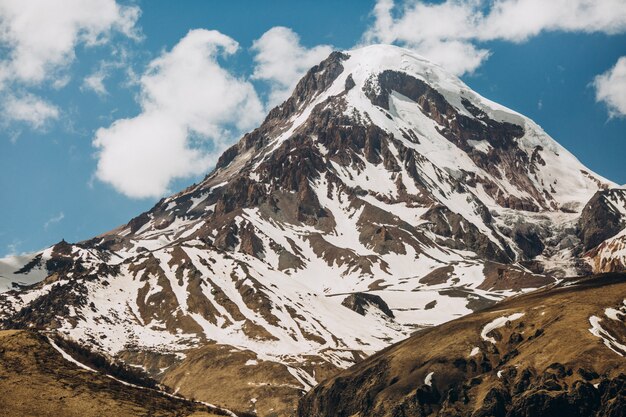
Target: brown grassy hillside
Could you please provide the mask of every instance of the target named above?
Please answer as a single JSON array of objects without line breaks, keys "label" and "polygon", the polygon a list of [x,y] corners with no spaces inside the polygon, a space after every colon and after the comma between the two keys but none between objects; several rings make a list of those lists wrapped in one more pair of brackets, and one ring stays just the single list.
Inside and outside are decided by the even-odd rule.
[{"label": "brown grassy hillside", "polygon": [[208,417],[215,416],[206,406],[181,399],[171,398],[153,390],[136,388],[123,384],[104,375],[83,369],[63,358],[61,354],[53,348],[46,337],[38,333],[27,331],[8,330],[0,332],[0,416],[5,417],[99,417],[108,416],[125,417],[148,416],[155,417],[178,416]]},{"label": "brown grassy hillside", "polygon": [[[626,416],[626,274],[609,274],[569,282],[510,299],[486,310],[418,333],[406,340],[390,347],[317,386],[302,399],[299,408],[299,416],[352,416],[484,416],[528,417],[533,416]],[[489,331],[498,320],[502,326]]]}]

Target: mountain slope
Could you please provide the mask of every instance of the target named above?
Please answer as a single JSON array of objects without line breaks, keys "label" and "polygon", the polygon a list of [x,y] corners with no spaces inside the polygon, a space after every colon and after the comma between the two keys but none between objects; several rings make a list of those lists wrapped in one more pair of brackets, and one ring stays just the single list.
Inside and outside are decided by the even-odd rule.
[{"label": "mountain slope", "polygon": [[[154,208],[112,231],[76,245],[62,241],[22,267],[19,276],[29,276],[45,269],[48,277],[38,284],[0,295],[1,316],[5,327],[49,328],[140,367],[185,394],[215,402],[226,396],[231,408],[255,410],[262,414],[293,411],[296,398],[325,377],[415,332],[475,311],[516,293],[550,284],[565,276],[589,272],[584,235],[579,227],[582,210],[595,194],[616,185],[591,172],[529,119],[479,96],[453,75],[405,49],[378,45],[344,53],[336,52],[308,72],[285,103],[271,111],[262,125],[225,152],[205,180],[159,202]],[[212,381],[223,391],[207,390],[200,371],[208,351],[228,354],[223,373],[250,369],[245,387],[230,387],[216,374]],[[269,391],[286,401],[277,402]]]},{"label": "mountain slope", "polygon": [[67,360],[53,343],[40,334],[26,331],[0,331],[0,408],[2,416],[9,417],[40,416],[75,416],[79,417],[98,416],[182,416],[205,417],[229,414],[215,410],[209,407],[182,399],[164,395],[154,390],[137,388],[97,373],[88,371]]},{"label": "mountain slope", "polygon": [[622,416],[626,406],[626,274],[610,274],[602,276],[570,281],[502,302],[491,308],[421,332],[371,357],[317,386],[304,397],[299,406],[299,416],[424,416],[430,415],[515,416]]}]

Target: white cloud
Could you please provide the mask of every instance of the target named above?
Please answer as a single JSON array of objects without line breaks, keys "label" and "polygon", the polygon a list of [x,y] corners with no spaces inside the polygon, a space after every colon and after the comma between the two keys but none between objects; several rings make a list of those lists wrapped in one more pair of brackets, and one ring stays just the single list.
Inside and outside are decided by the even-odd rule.
[{"label": "white cloud", "polygon": [[307,48],[301,45],[299,36],[289,28],[283,27],[273,27],[253,43],[252,49],[256,54],[254,58],[255,65],[253,79],[263,80],[269,82],[271,90],[268,99],[268,107],[272,107],[280,103],[287,98],[301,77],[312,67],[328,57],[333,48],[328,45],[319,45],[312,48]]},{"label": "white cloud", "polygon": [[47,220],[44,224],[44,230],[47,230],[51,225],[56,224],[62,221],[64,218],[65,217],[63,212],[60,212],[58,215],[54,216]]},{"label": "white cloud", "polygon": [[[115,31],[136,40],[139,36],[135,25],[141,10],[135,6],[124,6],[117,4],[115,0],[0,0],[0,48],[3,52],[0,58],[0,103],[4,123],[15,121],[23,122],[38,130],[49,121],[59,118],[59,109],[44,98],[37,97],[28,91],[33,87],[49,86],[54,89],[60,89],[66,86],[71,78],[68,70],[75,57],[75,49],[78,45],[93,46],[105,43]],[[91,79],[92,85],[97,88],[97,79]]]},{"label": "white cloud", "polygon": [[463,41],[451,40],[446,40],[442,41],[436,40],[429,40],[421,43],[417,48],[419,53],[434,62],[438,63],[450,72],[454,74],[459,74],[472,73],[489,57],[490,53],[488,50],[475,47],[472,43]]},{"label": "white cloud", "polygon": [[34,95],[27,93],[19,96],[11,95],[5,98],[3,104],[3,117],[5,121],[14,121],[23,122],[29,124],[32,128],[39,129],[43,128],[48,121],[59,118],[59,108]]},{"label": "white cloud", "polygon": [[52,81],[51,87],[56,90],[59,90],[63,88],[71,81],[71,77],[70,75],[66,73],[67,74],[60,74],[57,78]]},{"label": "white cloud", "polygon": [[498,0],[494,1],[476,0],[447,0],[441,3],[426,3],[422,1],[407,0],[398,8],[393,0],[378,0],[373,12],[374,22],[363,36],[363,43],[396,43],[412,49],[458,74],[472,72],[482,64],[490,54],[487,49],[482,49],[476,44],[486,41],[501,40],[513,42],[522,42],[543,32],[552,31],[577,32],[599,32],[614,34],[626,31],[626,8],[623,0]]},{"label": "white cloud", "polygon": [[610,117],[626,117],[626,56],[622,56],[610,70],[596,77],[593,83],[596,89],[596,101],[603,102],[607,105]]},{"label": "white cloud", "polygon": [[135,53],[124,45],[118,45],[112,46],[111,53],[107,59],[100,61],[97,67],[87,76],[83,80],[81,87],[82,91],[88,90],[93,92],[102,97],[109,94],[104,82],[115,70],[125,69],[127,73],[128,85],[138,85],[138,77],[136,77],[130,64]]},{"label": "white cloud", "polygon": [[476,34],[477,38],[486,40],[501,39],[517,42],[524,41],[545,31],[583,32],[587,33],[600,32],[611,34],[622,33],[626,28],[626,6],[623,0],[501,0],[495,2],[489,14],[485,17],[479,30]]},{"label": "white cloud", "polygon": [[474,71],[489,55],[489,51],[477,48],[469,39],[479,24],[480,16],[479,12],[474,8],[478,6],[479,1],[459,1],[449,0],[443,3],[435,4],[429,4],[421,2],[405,2],[399,16],[395,18],[394,13],[395,4],[393,0],[379,0],[373,10],[374,24],[365,33],[363,37],[364,43],[396,43],[414,50],[424,56],[443,66],[453,73],[460,74]]},{"label": "white cloud", "polygon": [[84,89],[92,91],[101,96],[107,95],[108,93],[104,84],[104,81],[107,76],[106,72],[102,70],[97,70],[85,78],[82,85],[81,89]]},{"label": "white cloud", "polygon": [[97,130],[93,143],[98,150],[97,178],[111,185],[125,195],[136,198],[152,197],[163,195],[173,179],[204,173],[214,162],[224,148],[230,144],[235,135],[254,126],[263,118],[263,107],[252,85],[247,81],[235,77],[222,67],[217,60],[218,56],[229,56],[239,49],[236,41],[216,31],[200,29],[191,31],[172,48],[151,62],[139,81],[140,88],[139,103],[143,111],[136,117],[117,120],[111,126]]},{"label": "white cloud", "polygon": [[7,59],[0,61],[0,83],[15,81],[27,84],[38,84],[48,79],[54,80],[62,69],[73,61],[75,48],[79,43],[92,46],[105,42],[112,32],[119,32],[134,39],[138,36],[135,27],[140,11],[137,6],[121,6],[113,0],[0,0],[0,45],[8,49]]}]

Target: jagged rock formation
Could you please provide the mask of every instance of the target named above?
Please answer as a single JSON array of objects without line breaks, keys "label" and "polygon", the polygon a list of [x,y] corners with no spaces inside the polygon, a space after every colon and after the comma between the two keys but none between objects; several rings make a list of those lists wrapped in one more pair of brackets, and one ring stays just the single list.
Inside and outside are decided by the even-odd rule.
[{"label": "jagged rock formation", "polygon": [[585,256],[591,261],[593,270],[597,272],[624,271],[626,270],[626,228],[615,236],[608,239],[590,251]]},{"label": "jagged rock formation", "polygon": [[626,407],[626,274],[611,274],[602,276],[569,281],[499,303],[494,307],[421,332],[371,357],[317,386],[301,400],[298,412],[299,417],[468,416],[623,416]]},{"label": "jagged rock formation", "polygon": [[[614,245],[597,252],[587,250],[623,222],[611,222],[611,231],[601,230],[604,219],[594,219],[595,208],[580,214],[593,195],[608,195],[615,184],[591,172],[529,119],[481,97],[443,69],[403,49],[389,46],[373,46],[343,53],[335,52],[307,73],[288,100],[271,111],[262,124],[221,155],[215,169],[203,181],[163,200],[122,227],[76,245],[62,242],[2,274],[9,282],[40,283],[0,294],[0,315],[5,327],[32,327],[54,330],[135,365],[187,394],[218,403],[225,394],[233,403],[226,406],[268,414],[294,411],[295,399],[321,379],[425,327],[436,325],[485,307],[519,291],[548,285],[565,276],[615,268]],[[215,375],[220,390],[211,391],[197,378],[202,358],[225,349],[225,373],[247,369],[247,383],[236,391]],[[342,301],[354,293],[368,294],[368,308],[347,308]],[[272,390],[285,401],[275,401]]]},{"label": "jagged rock formation", "polygon": [[578,223],[580,230],[579,234],[583,243],[585,251],[591,250],[610,238],[616,235],[626,227],[626,189],[617,188],[598,191],[589,201],[583,210]]},{"label": "jagged rock formation", "polygon": [[373,308],[379,310],[383,314],[390,318],[395,318],[394,314],[381,297],[373,294],[363,293],[353,293],[345,298],[342,302],[342,305],[364,316]]},{"label": "jagged rock formation", "polygon": [[615,188],[598,192],[587,204],[579,220],[579,233],[584,244],[584,249],[588,251],[585,256],[595,272],[626,271],[626,188]]}]

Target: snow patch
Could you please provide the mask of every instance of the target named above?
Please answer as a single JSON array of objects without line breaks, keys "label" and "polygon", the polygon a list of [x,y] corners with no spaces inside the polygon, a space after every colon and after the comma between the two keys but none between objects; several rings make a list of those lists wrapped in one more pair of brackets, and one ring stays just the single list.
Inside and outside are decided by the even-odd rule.
[{"label": "snow patch", "polygon": [[48,341],[52,347],[60,353],[64,359],[72,363],[85,370],[96,373],[98,372],[92,368],[89,367],[76,360],[70,355],[61,348],[48,336],[46,336]]},{"label": "snow patch", "polygon": [[424,384],[430,386],[432,386],[432,380],[434,373],[435,372],[431,372],[429,373],[428,373],[424,380]]},{"label": "snow patch", "polygon": [[475,149],[483,153],[488,154],[489,151],[494,148],[489,143],[489,142],[485,140],[478,140],[480,141],[472,140],[468,140],[467,143]]},{"label": "snow patch", "polygon": [[623,357],[625,356],[626,352],[626,345],[619,343],[617,339],[607,331],[600,325],[602,319],[596,316],[591,316],[589,319],[591,326],[588,330],[595,336],[601,339],[605,345],[614,352]]},{"label": "snow patch", "polygon": [[486,341],[496,344],[497,342],[495,338],[487,336],[490,332],[501,327],[505,326],[507,322],[517,320],[526,314],[524,313],[515,313],[508,316],[503,316],[497,318],[485,325],[481,333],[481,338]]}]

